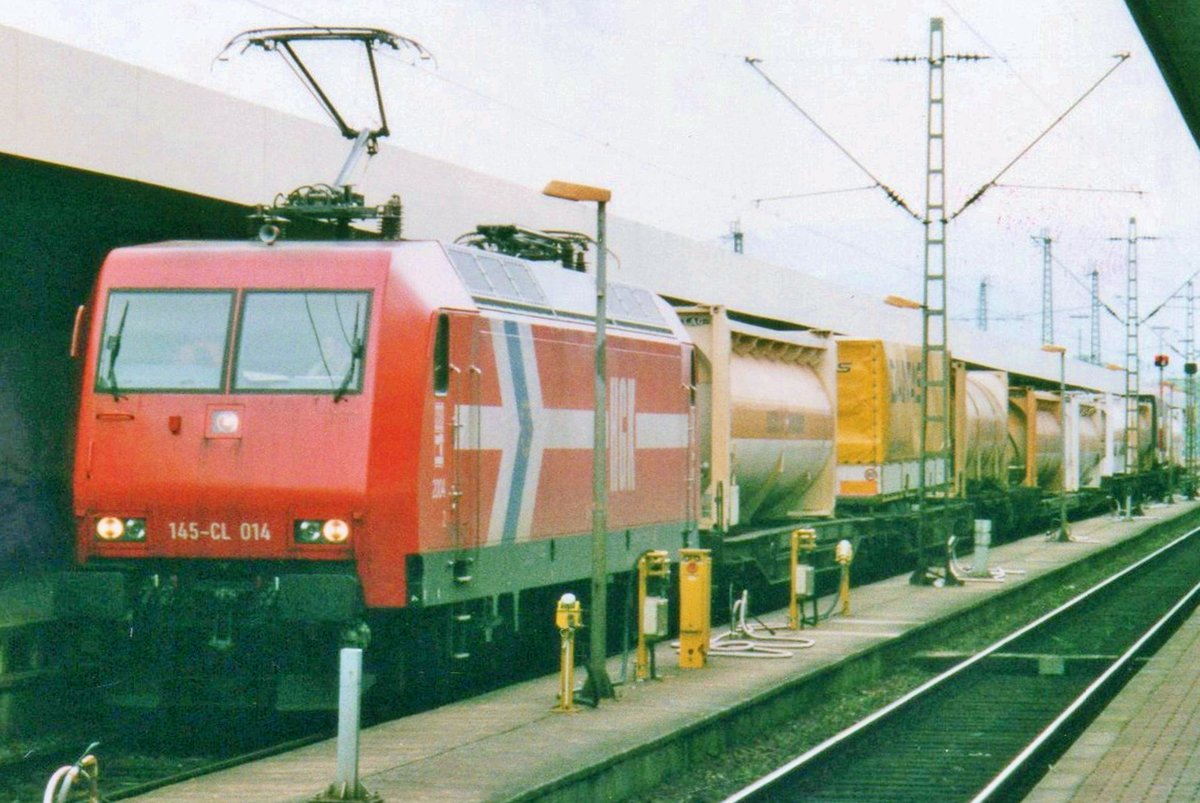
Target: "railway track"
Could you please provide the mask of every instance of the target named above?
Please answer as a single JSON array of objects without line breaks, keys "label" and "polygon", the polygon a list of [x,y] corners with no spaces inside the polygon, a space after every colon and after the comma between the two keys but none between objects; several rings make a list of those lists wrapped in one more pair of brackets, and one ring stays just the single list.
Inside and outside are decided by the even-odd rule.
[{"label": "railway track", "polygon": [[[1145,660],[1200,602],[1200,531],[1193,530],[1028,625],[954,666],[853,726],[832,737],[727,799],[726,803],[746,801],[925,801],[934,796],[945,801],[1016,800],[1028,791]],[[950,660],[945,654],[926,656],[927,660]]]}]

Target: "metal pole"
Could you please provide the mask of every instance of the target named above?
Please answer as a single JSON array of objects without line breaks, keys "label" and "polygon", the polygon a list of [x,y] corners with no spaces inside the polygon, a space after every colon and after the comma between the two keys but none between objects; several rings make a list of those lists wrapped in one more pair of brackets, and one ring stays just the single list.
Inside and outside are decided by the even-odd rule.
[{"label": "metal pole", "polygon": [[1186,286],[1187,293],[1184,372],[1185,376],[1185,441],[1184,445],[1186,486],[1187,499],[1195,498],[1196,441],[1195,380],[1194,373],[1196,360],[1194,338],[1194,282],[1189,280]]},{"label": "metal pole", "polygon": [[1043,261],[1042,284],[1042,344],[1054,344],[1052,276],[1052,257],[1051,250],[1052,240],[1047,229],[1043,228],[1041,234],[1032,238],[1041,244]]},{"label": "metal pole", "polygon": [[607,393],[606,370],[606,202],[597,201],[597,231],[595,349],[593,483],[592,571],[591,586],[591,600],[592,608],[588,673],[588,683],[596,701],[614,696],[612,685],[606,671],[607,620],[606,616],[607,572],[607,418],[606,413]]},{"label": "metal pole", "polygon": [[574,201],[593,201],[597,203],[597,233],[595,339],[595,364],[594,387],[592,553],[590,652],[587,685],[596,704],[604,697],[613,698],[613,687],[606,670],[607,644],[607,491],[607,439],[606,324],[607,320],[606,301],[607,282],[606,277],[606,204],[612,196],[608,189],[551,180],[542,191],[546,196]]},{"label": "metal pole", "polygon": [[1137,239],[1136,218],[1130,218],[1127,253],[1126,320],[1125,390],[1126,394],[1125,427],[1125,473],[1131,474],[1137,471],[1140,445],[1138,441],[1138,397],[1140,377],[1138,330],[1137,265]]},{"label": "metal pole", "polygon": [[1063,434],[1063,468],[1059,492],[1060,529],[1057,538],[1058,542],[1067,542],[1071,541],[1068,525],[1066,499],[1067,478],[1066,473],[1068,462],[1066,458],[1067,443],[1065,434],[1066,430],[1066,406],[1065,371],[1066,351],[1059,352],[1060,362],[1060,427]]},{"label": "metal pole", "polygon": [[988,327],[988,280],[985,278],[980,281],[978,293],[977,316],[977,328],[981,331],[987,331]]},{"label": "metal pole", "polygon": [[354,790],[358,784],[358,765],[360,698],[362,669],[362,650],[358,648],[343,648],[340,653],[339,717],[338,721],[336,785],[340,788]]},{"label": "metal pole", "polygon": [[[928,473],[931,462],[945,472],[934,479],[933,488],[944,489],[953,476],[951,439],[950,368],[947,335],[945,164],[944,67],[945,61],[943,19],[934,17],[930,22],[928,68],[926,201],[924,223],[924,265],[920,399],[922,414],[919,443],[920,455],[917,494],[917,565],[909,581],[915,585],[928,585],[932,581],[925,543],[928,527],[930,485]],[[952,584],[952,577],[948,572],[943,582]]]}]

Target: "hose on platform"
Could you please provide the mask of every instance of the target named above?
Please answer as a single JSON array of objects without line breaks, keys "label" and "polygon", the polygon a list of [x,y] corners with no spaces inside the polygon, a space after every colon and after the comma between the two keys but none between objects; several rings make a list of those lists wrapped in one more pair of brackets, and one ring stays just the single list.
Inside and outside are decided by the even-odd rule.
[{"label": "hose on platform", "polygon": [[98,776],[98,762],[92,751],[99,746],[99,742],[93,742],[73,765],[60,767],[51,777],[44,791],[42,803],[67,803],[71,796],[72,786],[80,776],[89,784],[87,803],[100,803],[100,798],[97,784]]},{"label": "hose on platform", "polygon": [[1004,582],[1009,574],[1025,574],[1025,570],[1006,569],[1002,567],[989,568],[989,577],[972,577],[973,565],[963,565],[959,560],[955,546],[951,543],[950,550],[950,559],[951,567],[957,579],[963,582]]},{"label": "hose on platform", "polygon": [[[741,597],[733,603],[730,629],[709,639],[709,655],[741,658],[784,659],[793,657],[796,650],[811,648],[817,643],[812,639],[799,636],[777,634],[775,630],[787,630],[786,625],[769,625],[760,621],[758,628],[747,621],[748,593],[743,591]],[[674,641],[671,645],[678,650],[679,642]]]}]

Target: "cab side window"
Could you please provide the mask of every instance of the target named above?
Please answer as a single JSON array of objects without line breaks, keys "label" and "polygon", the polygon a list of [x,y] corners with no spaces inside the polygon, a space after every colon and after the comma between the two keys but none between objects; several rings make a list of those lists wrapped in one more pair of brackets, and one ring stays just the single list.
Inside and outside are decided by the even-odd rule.
[{"label": "cab side window", "polygon": [[433,358],[433,387],[435,395],[444,396],[448,391],[450,370],[449,355],[449,319],[447,314],[440,314],[437,319]]}]

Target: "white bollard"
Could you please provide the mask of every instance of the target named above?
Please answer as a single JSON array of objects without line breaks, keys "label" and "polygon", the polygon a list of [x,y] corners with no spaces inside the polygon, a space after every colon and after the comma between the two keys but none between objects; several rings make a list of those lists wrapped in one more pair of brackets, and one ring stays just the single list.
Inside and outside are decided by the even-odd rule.
[{"label": "white bollard", "polygon": [[992,524],[991,520],[982,520],[976,519],[974,523],[974,546],[970,576],[974,578],[989,578],[991,574],[988,566],[989,550],[991,540]]},{"label": "white bollard", "polygon": [[358,648],[342,648],[340,652],[339,716],[338,721],[336,787],[353,790],[358,787],[358,762],[360,719],[360,703],[362,676],[362,650]]},{"label": "white bollard", "polygon": [[363,788],[358,780],[360,713],[360,703],[362,680],[362,648],[342,648],[339,657],[340,675],[336,773],[334,782],[323,794],[311,799],[311,803],[333,803],[337,801],[359,801],[363,803],[382,803],[380,796]]}]

